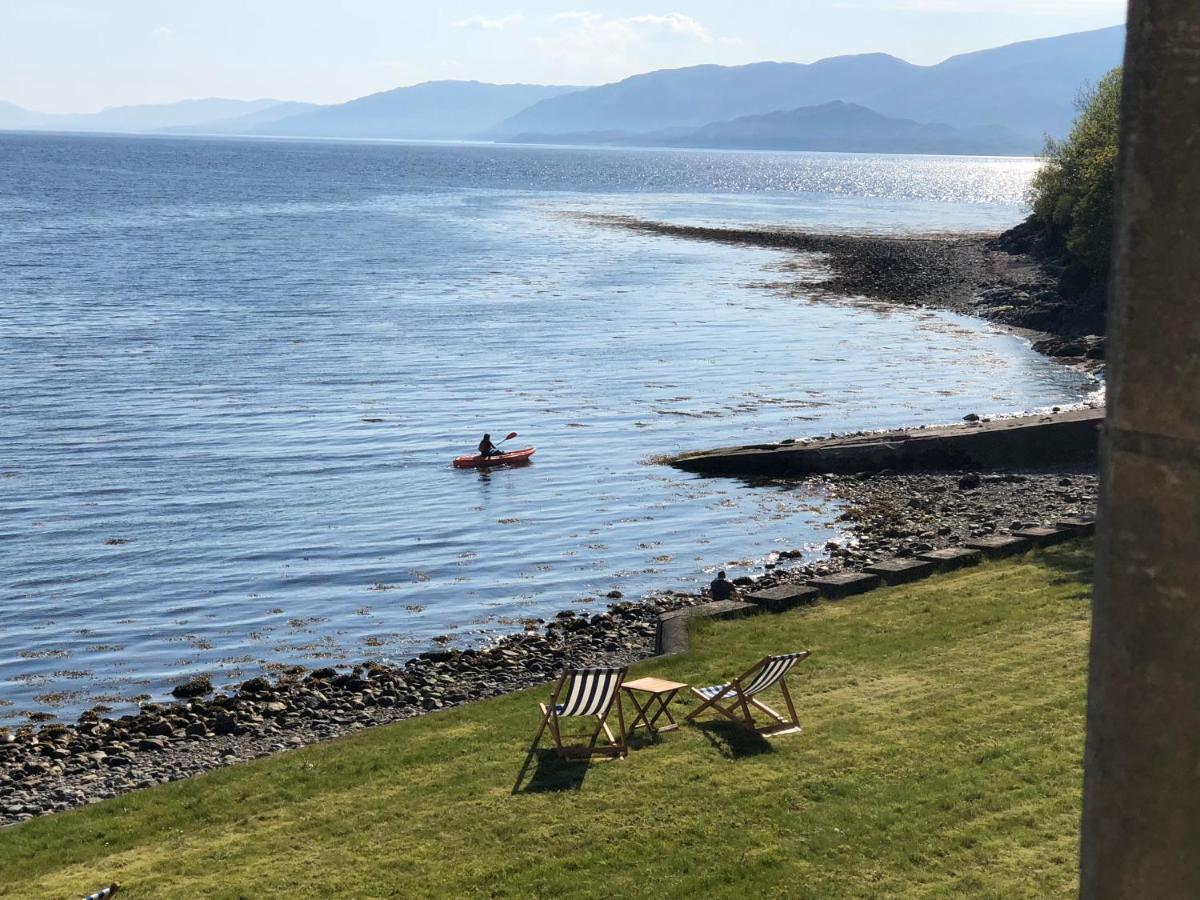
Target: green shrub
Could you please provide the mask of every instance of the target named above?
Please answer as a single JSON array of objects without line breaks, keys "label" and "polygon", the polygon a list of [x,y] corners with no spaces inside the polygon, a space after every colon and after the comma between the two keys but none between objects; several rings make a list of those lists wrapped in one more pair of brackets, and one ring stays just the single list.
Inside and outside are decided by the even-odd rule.
[{"label": "green shrub", "polygon": [[1108,269],[1112,239],[1122,71],[1119,67],[1108,73],[1099,83],[1082,91],[1076,102],[1079,113],[1065,142],[1048,138],[1042,156],[1043,164],[1033,179],[1030,200],[1034,215],[1045,224],[1053,236],[1063,241],[1070,256],[1098,276],[1104,276]]}]

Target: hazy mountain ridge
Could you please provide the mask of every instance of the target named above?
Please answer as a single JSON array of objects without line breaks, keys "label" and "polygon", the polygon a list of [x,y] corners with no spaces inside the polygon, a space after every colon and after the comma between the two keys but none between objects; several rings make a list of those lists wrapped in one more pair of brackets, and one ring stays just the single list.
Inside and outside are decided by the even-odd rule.
[{"label": "hazy mountain ridge", "polygon": [[308,137],[406,138],[411,139],[462,139],[474,137],[521,110],[546,99],[579,90],[570,86],[515,84],[500,85],[471,81],[434,81],[382,92],[284,119],[256,130],[257,134]]},{"label": "hazy mountain ridge", "polygon": [[195,134],[228,135],[249,134],[258,129],[274,123],[282,119],[325,108],[318,104],[293,101],[283,101],[267,107],[235,116],[206,121],[200,123],[158,128],[156,132],[168,134]]},{"label": "hazy mountain ridge", "polygon": [[0,101],[0,129],[183,134],[220,134],[347,138],[472,139],[533,103],[580,89],[572,86],[514,84],[500,85],[471,81],[435,81],[386,91],[329,106],[291,101],[267,100],[248,101],[217,99],[187,100],[175,104],[117,107],[90,114],[44,114]]},{"label": "hazy mountain ridge", "polygon": [[938,123],[924,124],[912,120],[887,117],[860,105],[834,101],[825,104],[707,124],[697,129],[673,128],[645,134],[614,132],[583,132],[564,135],[523,134],[510,139],[515,143],[554,143],[730,149],[830,151],[835,152],[964,154],[971,155],[1025,155],[1037,151],[1039,142],[997,125],[962,129]]},{"label": "hazy mountain ridge", "polygon": [[40,113],[25,109],[15,104],[0,100],[0,129],[37,129],[42,128],[44,122],[52,117],[47,114]]},{"label": "hazy mountain ridge", "polygon": [[33,112],[12,104],[0,104],[0,129],[17,129],[96,132],[139,133],[228,119],[258,112],[279,105],[281,101],[270,99],[247,101],[222,98],[188,99],[171,104],[156,104],[110,107],[91,114],[53,114]]}]

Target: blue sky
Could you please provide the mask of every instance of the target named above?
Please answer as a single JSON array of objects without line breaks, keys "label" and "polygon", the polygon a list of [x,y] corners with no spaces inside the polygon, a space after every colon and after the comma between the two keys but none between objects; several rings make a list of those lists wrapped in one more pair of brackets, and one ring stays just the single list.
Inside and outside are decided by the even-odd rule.
[{"label": "blue sky", "polygon": [[698,0],[689,3],[635,0],[574,5],[575,0],[545,0],[412,2],[403,0],[0,0],[0,99],[46,112],[92,111],[108,105],[166,102],[192,97],[274,98],[334,102],[424,80],[452,78],[567,84],[598,84],[648,70],[706,63],[737,64],[768,59],[807,62],[837,54],[884,51],[916,63],[931,64],[953,54],[1027,39],[1109,26],[1124,21],[1126,0]]}]

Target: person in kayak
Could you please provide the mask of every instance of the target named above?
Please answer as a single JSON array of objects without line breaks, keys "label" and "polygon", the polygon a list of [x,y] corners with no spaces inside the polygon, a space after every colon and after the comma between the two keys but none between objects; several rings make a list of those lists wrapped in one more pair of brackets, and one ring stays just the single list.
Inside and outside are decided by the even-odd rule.
[{"label": "person in kayak", "polygon": [[722,570],[718,572],[717,578],[712,581],[710,585],[710,591],[714,601],[723,601],[732,599],[737,596],[737,589],[735,585],[727,579],[726,572]]},{"label": "person in kayak", "polygon": [[490,434],[485,433],[478,447],[479,455],[486,458],[489,457],[502,455],[502,453],[492,442],[490,438]]}]

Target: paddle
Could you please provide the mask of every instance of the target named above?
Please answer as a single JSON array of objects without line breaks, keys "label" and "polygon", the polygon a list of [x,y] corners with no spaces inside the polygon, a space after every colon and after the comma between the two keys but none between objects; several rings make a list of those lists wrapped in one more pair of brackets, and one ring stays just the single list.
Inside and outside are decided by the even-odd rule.
[{"label": "paddle", "polygon": [[[519,436],[517,432],[512,432],[505,437],[500,443],[501,444],[507,441]],[[498,444],[495,446],[499,446]]]}]

